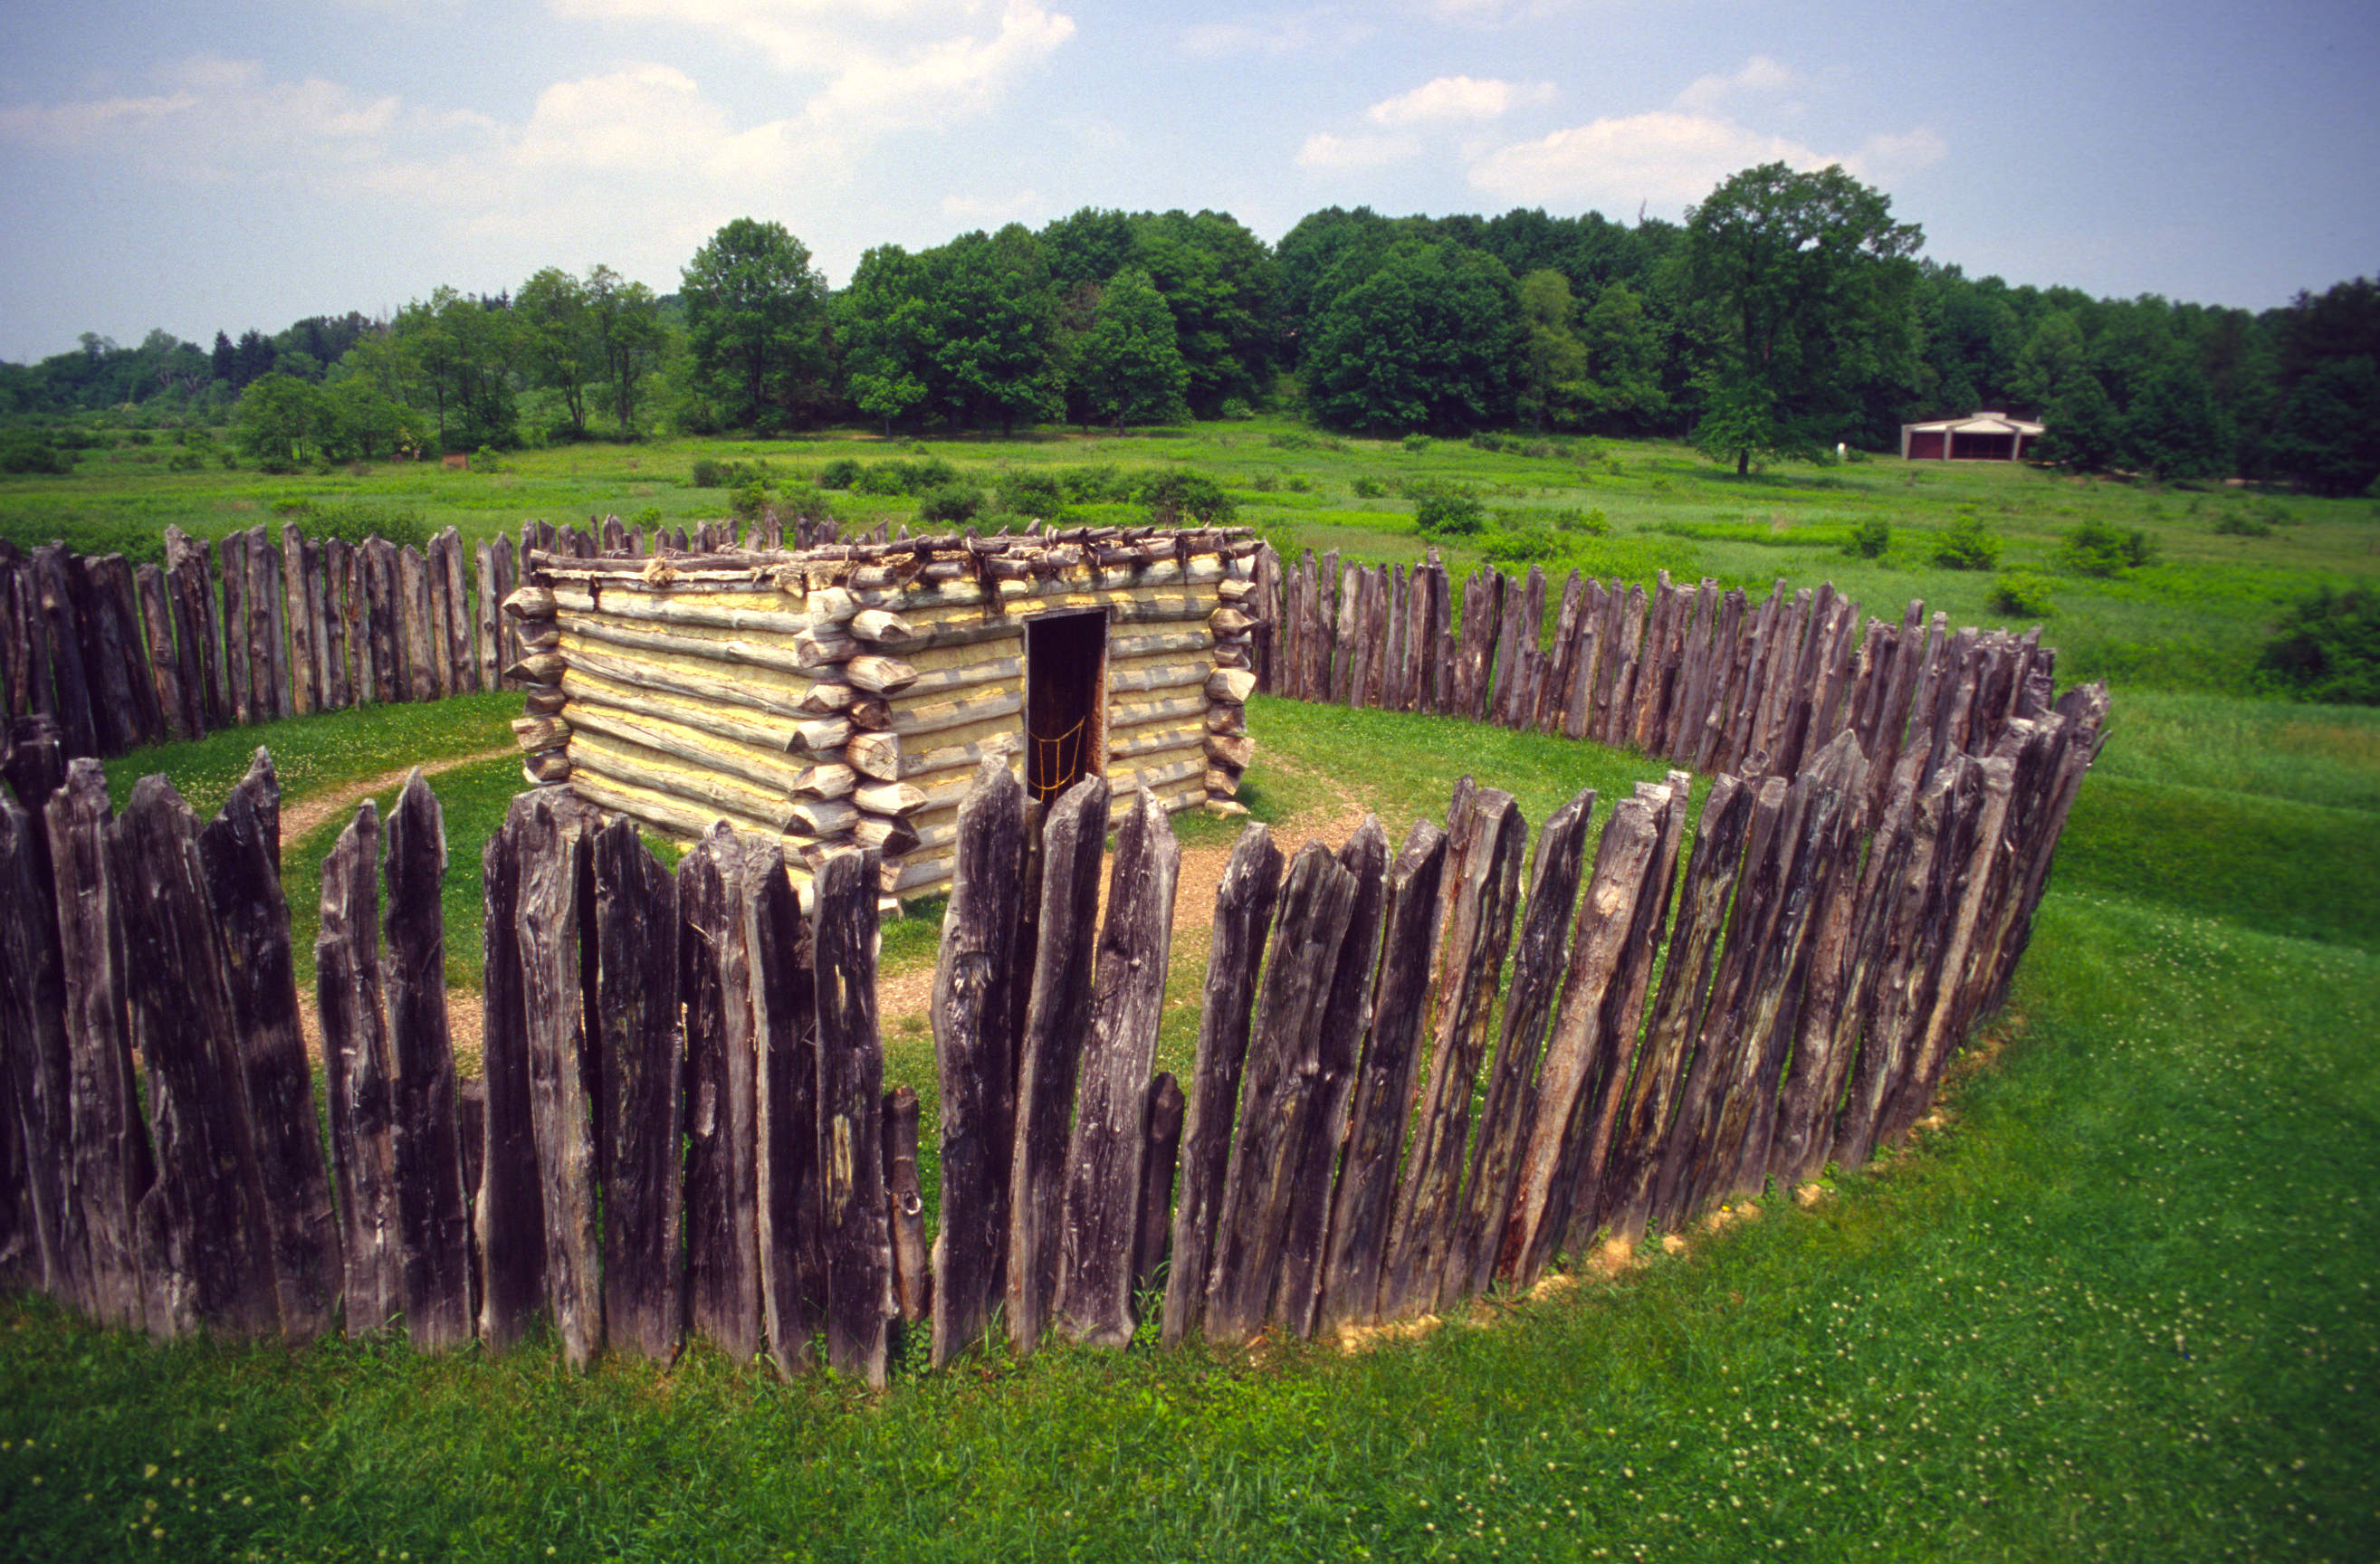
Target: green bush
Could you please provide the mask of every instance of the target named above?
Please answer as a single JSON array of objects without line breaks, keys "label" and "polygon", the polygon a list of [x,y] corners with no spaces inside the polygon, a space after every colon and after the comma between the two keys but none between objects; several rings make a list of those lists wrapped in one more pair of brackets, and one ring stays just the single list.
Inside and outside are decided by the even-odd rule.
[{"label": "green bush", "polygon": [[74,458],[63,442],[54,444],[34,430],[14,430],[0,433],[0,473],[64,475],[73,471]]},{"label": "green bush", "polygon": [[1369,477],[1357,477],[1352,484],[1352,491],[1355,497],[1367,499],[1383,497],[1389,491],[1388,486],[1378,479]]},{"label": "green bush", "polygon": [[2058,555],[2060,564],[2077,574],[2097,577],[2112,577],[2127,568],[2145,566],[2155,563],[2158,550],[2155,540],[2143,529],[2123,530],[2101,520],[2086,520],[2064,533]]},{"label": "green bush", "polygon": [[1151,519],[1163,526],[1179,526],[1192,520],[1208,525],[1227,523],[1234,513],[1233,503],[1213,479],[1191,470],[1176,468],[1151,475],[1140,482],[1135,498],[1148,508]]},{"label": "green bush", "polygon": [[1135,497],[1135,481],[1112,464],[1099,464],[1095,466],[1066,468],[1060,475],[1063,498],[1066,503],[1078,504],[1128,502]]},{"label": "green bush", "polygon": [[863,471],[862,466],[856,458],[841,457],[828,461],[820,469],[816,480],[817,485],[820,490],[834,491],[848,491]]},{"label": "green bush", "polygon": [[1403,437],[1401,443],[1402,448],[1409,454],[1418,454],[1427,450],[1431,443],[1427,436],[1418,433],[1412,433]]},{"label": "green bush", "polygon": [[735,490],[730,501],[730,507],[733,515],[747,521],[757,518],[769,501],[769,489],[763,481],[756,479],[743,483]]},{"label": "green bush", "polygon": [[1888,521],[1882,517],[1874,517],[1856,524],[1852,528],[1851,540],[1845,546],[1843,551],[1846,556],[1875,560],[1884,555],[1889,546],[1890,531]]},{"label": "green bush", "polygon": [[949,482],[929,489],[920,496],[919,515],[921,520],[950,525],[964,525],[984,510],[986,496],[980,488],[966,482]]},{"label": "green bush", "polygon": [[356,545],[374,536],[401,547],[427,548],[434,533],[422,513],[408,507],[395,507],[356,500],[300,501],[295,515],[304,534],[318,541],[338,539]]},{"label": "green bush", "polygon": [[1251,487],[1254,491],[1261,493],[1272,493],[1280,488],[1280,480],[1275,475],[1267,473],[1256,476],[1251,481]]},{"label": "green bush", "polygon": [[2271,525],[2259,516],[2232,510],[2219,516],[2213,524],[2213,531],[2219,535],[2262,538],[2271,535]]},{"label": "green bush", "polygon": [[1938,567],[1958,570],[1989,571],[1996,567],[2004,545],[2001,540],[1990,532],[1974,515],[1963,515],[1937,540],[1929,558]]},{"label": "green bush", "polygon": [[2047,581],[2028,573],[2010,572],[1996,578],[1986,600],[1989,607],[1996,612],[2021,618],[2045,619],[2056,613]]},{"label": "green bush", "polygon": [[729,465],[716,458],[705,456],[697,458],[692,465],[691,486],[700,489],[721,488],[729,477]]},{"label": "green bush", "polygon": [[1583,510],[1573,507],[1556,512],[1551,519],[1553,527],[1560,531],[1575,532],[1599,537],[1609,534],[1610,523],[1604,511],[1598,507]]},{"label": "green bush", "polygon": [[1055,470],[1036,468],[1010,469],[1001,473],[994,482],[994,492],[1000,511],[1024,516],[1054,519],[1061,515],[1068,500],[1063,476]]},{"label": "green bush", "polygon": [[1416,527],[1427,537],[1475,535],[1481,531],[1488,520],[1487,510],[1474,488],[1444,479],[1427,479],[1406,483],[1404,494],[1415,501]]},{"label": "green bush", "polygon": [[2380,706],[2380,591],[2360,586],[2341,591],[2326,585],[2292,606],[2264,649],[2257,663],[2261,682],[2276,691],[2323,703]]}]

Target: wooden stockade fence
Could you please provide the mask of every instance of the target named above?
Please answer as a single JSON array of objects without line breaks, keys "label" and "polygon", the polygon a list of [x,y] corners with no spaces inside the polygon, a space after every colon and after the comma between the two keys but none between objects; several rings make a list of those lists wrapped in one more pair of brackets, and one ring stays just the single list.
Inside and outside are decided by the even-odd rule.
[{"label": "wooden stockade fence", "polygon": [[1897,624],[1867,617],[1829,585],[1791,593],[1781,580],[1758,602],[1707,578],[1690,588],[1661,573],[1653,588],[1569,576],[1547,625],[1549,583],[1538,566],[1518,579],[1484,568],[1463,582],[1459,605],[1434,549],[1423,564],[1366,567],[1307,552],[1292,567],[1268,548],[1256,558],[1256,601],[1264,607],[1251,647],[1258,690],[1298,700],[1450,715],[1634,749],[1704,773],[1793,776],[1840,731],[1854,732],[1880,792],[1889,782],[1903,734],[1925,727],[1940,741],[1983,753],[2022,704],[2047,705],[2057,656],[2038,632],[1949,630],[1947,616],[1913,600]]},{"label": "wooden stockade fence", "polygon": [[[998,1328],[1029,1350],[1045,1332],[1122,1346],[1154,1304],[1164,1340],[1312,1331],[1440,1310],[1491,1285],[1528,1286],[1562,1255],[1680,1224],[1706,1204],[1864,1160],[1917,1121],[1971,1024],[2005,993],[2107,707],[2097,685],[2056,701],[2030,676],[1998,717],[1999,666],[1983,655],[1940,661],[1949,693],[1873,739],[1840,723],[1793,772],[1718,776],[1693,818],[1683,770],[1604,807],[1584,793],[1532,833],[1508,794],[1463,783],[1444,824],[1416,822],[1395,851],[1379,825],[1288,855],[1251,825],[1220,882],[1192,1077],[1152,1076],[1179,852],[1157,801],[1088,776],[1046,806],[994,756],[963,800],[932,1009],[938,1071],[939,1224],[927,1273],[915,1094],[883,1092],[874,1000],[877,857],[858,848],[822,860],[806,916],[777,841],[714,829],[671,871],[561,786],[524,793],[484,855],[483,1077],[457,1082],[443,1020],[438,806],[417,776],[384,823],[365,805],[325,865],[317,962],[331,1144],[323,1147],[298,1030],[268,757],[205,825],[157,778],[113,818],[97,762],[67,758],[54,721],[20,721],[0,804],[0,989],[9,1091],[0,1252],[21,1278],[99,1318],[166,1335],[407,1331],[419,1345],[512,1344],[544,1315],[574,1364],[608,1348],[666,1358],[694,1331],[735,1356],[801,1369],[819,1339],[836,1370],[881,1384],[892,1322],[929,1316],[937,1364]],[[1101,842],[1117,835],[1104,921],[1098,913]]]},{"label": "wooden stockade fence", "polygon": [[[308,539],[295,521],[203,540],[166,527],[164,564],[130,565],[121,555],[79,556],[55,542],[27,552],[0,540],[0,699],[9,719],[35,713],[55,718],[68,757],[112,757],[144,744],[195,738],[225,728],[365,704],[427,700],[522,685],[516,665],[537,653],[498,607],[521,583],[520,561],[532,550],[586,557],[653,552],[706,553],[737,544],[737,527],[714,522],[648,540],[613,516],[581,528],[524,522],[517,550],[508,536],[466,550],[451,527],[419,549],[378,540]],[[785,533],[772,514],[747,527],[754,547],[777,547]],[[832,537],[832,523],[795,526],[802,543]]]}]

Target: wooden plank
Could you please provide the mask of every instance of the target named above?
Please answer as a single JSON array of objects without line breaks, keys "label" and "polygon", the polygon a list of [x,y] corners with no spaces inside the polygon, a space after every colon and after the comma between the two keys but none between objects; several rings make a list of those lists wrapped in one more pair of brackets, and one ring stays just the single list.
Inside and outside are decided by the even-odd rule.
[{"label": "wooden plank", "polygon": [[758,1233],[758,1049],[750,996],[754,983],[747,930],[743,844],[722,825],[712,828],[681,861],[676,875],[680,920],[681,994],[685,1007],[686,1156],[684,1173],[687,1321],[737,1363],[748,1363],[762,1347],[760,1256]]},{"label": "wooden plank", "polygon": [[1166,816],[1153,796],[1142,792],[1116,825],[1116,850],[1098,950],[1096,980],[1065,1173],[1058,1276],[1052,1306],[1060,1332],[1073,1340],[1120,1350],[1131,1342],[1136,1322],[1133,1291],[1147,1150],[1148,1097],[1163,1005],[1174,894],[1181,853]]},{"label": "wooden plank", "polygon": [[546,1301],[543,1190],[538,1164],[517,915],[524,841],[540,793],[515,796],[505,820],[482,851],[482,1046],[483,1121],[482,1174],[474,1202],[474,1227],[480,1247],[482,1279],[480,1331],[491,1352],[503,1352],[523,1340]]},{"label": "wooden plank", "polygon": [[345,1328],[349,1338],[376,1334],[405,1311],[406,1270],[394,1146],[395,1080],[382,1000],[377,863],[382,833],[376,806],[367,799],[323,862],[316,986],[329,1093],[334,1180],[339,1197],[345,1260]]},{"label": "wooden plank", "polygon": [[312,552],[296,522],[285,522],[280,530],[280,557],[282,561],[283,620],[288,637],[288,695],[293,715],[306,715],[321,709],[313,622],[307,606],[307,583],[313,570],[310,556]]},{"label": "wooden plank", "polygon": [[[88,1255],[79,1242],[83,1228],[71,1179],[74,1149],[72,1064],[65,1023],[65,979],[59,959],[59,927],[44,822],[0,787],[0,1033],[11,1040],[0,1059],[24,1177],[29,1247],[24,1274],[41,1290],[68,1305],[80,1304],[87,1292]],[[51,790],[36,772],[36,746],[20,746],[9,755],[9,781],[44,805]],[[19,719],[19,731],[42,719]],[[48,750],[56,750],[53,722]]]},{"label": "wooden plank", "polygon": [[395,605],[401,628],[406,685],[404,698],[417,702],[433,700],[443,695],[443,681],[448,675],[442,633],[443,621],[433,616],[429,571],[421,553],[409,544],[397,550]]},{"label": "wooden plank", "polygon": [[198,735],[191,726],[192,711],[185,700],[173,635],[168,593],[162,567],[144,564],[133,574],[150,686],[153,692],[160,723],[159,736],[179,742]]},{"label": "wooden plank", "polygon": [[1320,843],[1309,843],[1292,861],[1281,890],[1270,940],[1272,951],[1259,995],[1204,1301],[1204,1330],[1209,1340],[1243,1341],[1265,1323],[1271,1304],[1293,1190],[1297,1156],[1309,1127],[1318,1061],[1318,1029],[1353,909],[1356,881]]},{"label": "wooden plank", "polygon": [[75,1197],[66,1239],[78,1276],[77,1301],[101,1323],[140,1328],[144,1316],[135,1211],[154,1176],[146,1134],[140,1119],[125,1003],[122,939],[106,838],[111,814],[103,772],[95,760],[80,757],[68,763],[64,784],[45,808],[50,858],[55,879],[59,962],[64,979],[63,1024],[69,1055],[70,1180]]},{"label": "wooden plank", "polygon": [[1349,1104],[1346,1151],[1336,1188],[1314,1315],[1317,1331],[1373,1321],[1408,1107],[1412,1100],[1432,952],[1436,945],[1448,843],[1444,833],[1428,821],[1416,821],[1385,882],[1381,953],[1355,1085]]},{"label": "wooden plank", "polygon": [[[455,1107],[455,1074],[445,1003],[443,932],[440,885],[447,861],[442,811],[417,767],[408,778],[388,819],[385,987],[392,1073],[392,1137],[405,1271],[405,1304],[409,1340],[417,1349],[440,1350],[463,1343],[473,1335],[468,1301],[468,1221],[464,1211]],[[531,983],[528,997],[533,1066],[537,1058],[539,997],[533,967],[524,963]],[[568,1010],[575,1024],[578,1008],[552,996],[552,1008]]]},{"label": "wooden plank", "polygon": [[77,603],[86,632],[85,664],[92,675],[95,725],[105,754],[114,755],[162,735],[130,571],[121,554],[80,559],[81,591]]},{"label": "wooden plank", "polygon": [[1398,1195],[1390,1244],[1383,1273],[1379,1309],[1383,1318],[1427,1312],[1438,1307],[1448,1251],[1452,1242],[1475,1078],[1481,1066],[1512,926],[1527,830],[1509,793],[1479,788],[1465,800],[1451,837],[1447,893],[1449,903],[1432,1009],[1435,1021],[1431,1066]]},{"label": "wooden plank", "polygon": [[357,703],[367,683],[354,672],[357,615],[353,552],[345,540],[334,538],[327,540],[322,549],[322,644],[325,704],[330,709],[345,709]]},{"label": "wooden plank", "polygon": [[1755,792],[1730,775],[1714,778],[1699,818],[1659,994],[1609,1149],[1603,1176],[1605,1218],[1612,1238],[1631,1244],[1642,1237],[1677,1087],[1700,1027],[1731,894],[1740,868]]},{"label": "wooden plank", "polygon": [[1180,1158],[1179,1194],[1173,1221],[1162,1338],[1169,1345],[1199,1328],[1231,1156],[1233,1122],[1252,1024],[1252,1009],[1285,859],[1265,826],[1253,820],[1244,829],[1217,888],[1200,1023]]},{"label": "wooden plank", "polygon": [[1562,1236],[1569,1187],[1564,1174],[1574,1173],[1575,1147],[1586,1134],[1598,1074],[1614,1054],[1624,1056],[1617,1039],[1608,1037],[1611,994],[1624,984],[1627,955],[1650,865],[1656,860],[1659,831],[1658,806],[1642,794],[1616,804],[1603,830],[1588,890],[1579,904],[1560,999],[1539,1074],[1536,1099],[1499,1252],[1519,1286],[1533,1284]]},{"label": "wooden plank", "polygon": [[108,865],[120,926],[123,980],[129,1046],[147,1066],[143,1084],[156,1176],[135,1208],[145,1321],[152,1335],[166,1340],[205,1329],[236,1338],[261,1338],[277,1331],[281,1322],[275,1286],[272,1226],[249,1128],[227,952],[211,906],[195,816],[162,775],[137,783],[125,812],[106,828]]},{"label": "wooden plank", "polygon": [[291,1340],[306,1341],[331,1329],[344,1284],[339,1235],[300,1021],[279,853],[279,790],[270,756],[259,748],[247,773],[197,839],[210,902],[230,956],[227,970],[237,1060],[267,1211],[280,1329]]},{"label": "wooden plank", "polygon": [[595,1158],[603,1188],[602,1318],[607,1340],[655,1362],[670,1362],[683,1342],[684,1318],[680,1250],[683,1040],[678,1026],[678,918],[674,879],[642,844],[632,822],[623,818],[592,835],[591,863],[597,950],[596,1002],[598,1049]]},{"label": "wooden plank", "polygon": [[261,525],[248,531],[244,560],[246,575],[244,593],[245,620],[238,627],[250,681],[252,721],[264,721],[285,714],[284,656],[274,633],[280,607],[279,553],[271,538],[270,527]]},{"label": "wooden plank", "polygon": [[886,1383],[889,1322],[893,1315],[892,1244],[886,1210],[881,1097],[882,1056],[877,1026],[874,972],[877,933],[878,861],[873,851],[847,851],[831,855],[818,871],[814,934],[817,1033],[817,1131],[828,1287],[825,1319],[826,1356],[832,1369],[879,1389]]},{"label": "wooden plank", "polygon": [[1582,875],[1584,847],[1597,795],[1591,787],[1574,795],[1549,817],[1538,836],[1530,866],[1528,896],[1502,1005],[1502,1024],[1478,1120],[1479,1128],[1439,1289],[1441,1299],[1463,1297],[1484,1291],[1498,1263],[1536,1105],[1536,1077],[1546,1035],[1565,965],[1566,940]]},{"label": "wooden plank", "polygon": [[1064,1161],[1081,1047],[1089,1016],[1092,993],[1092,929],[1096,916],[1100,860],[1109,811],[1109,789],[1104,778],[1086,775],[1050,806],[1043,830],[1040,909],[1027,1013],[1020,1041],[1016,1131],[1011,1169],[1010,1238],[1006,1281],[1011,1343],[1021,1352],[1034,1352],[1048,1323],[1057,1277]]},{"label": "wooden plank", "polygon": [[1313,1334],[1320,1297],[1337,1177],[1350,1123],[1352,1097],[1358,1079],[1378,955],[1388,867],[1386,836],[1376,817],[1367,816],[1337,854],[1337,862],[1354,881],[1347,931],[1342,937],[1317,1024],[1313,1084],[1304,1130],[1290,1170],[1290,1202],[1273,1291],[1272,1320],[1298,1336]]},{"label": "wooden plank", "polygon": [[1135,1251],[1133,1291],[1135,1298],[1147,1298],[1155,1291],[1158,1274],[1169,1256],[1172,1202],[1186,1103],[1174,1075],[1161,1072],[1151,1081],[1147,1096],[1143,1175]]},{"label": "wooden plank", "polygon": [[896,1315],[905,1326],[913,1326],[929,1317],[932,1281],[924,1231],[922,1191],[918,1170],[919,1135],[919,1101],[915,1088],[905,1085],[884,1095],[882,1113],[886,1162],[886,1209],[892,1233],[892,1287]]},{"label": "wooden plank", "polygon": [[472,609],[458,529],[450,525],[441,536],[440,546],[446,587],[445,598],[447,612],[446,638],[450,660],[450,691],[456,694],[476,693],[481,688],[479,660],[476,654]]},{"label": "wooden plank", "polygon": [[[780,1374],[789,1376],[811,1363],[813,1339],[828,1321],[832,1289],[823,1192],[835,1174],[824,1159],[820,1031],[823,995],[814,975],[814,929],[804,920],[783,852],[777,841],[748,837],[743,841],[742,927],[751,980],[749,998],[758,1063],[755,1079],[757,1223],[762,1328],[767,1354]],[[859,1182],[860,1195],[881,1220],[882,1176],[880,1161]],[[853,1109],[874,1124],[880,1109],[873,1085]],[[854,966],[854,980],[873,984],[872,964]]]},{"label": "wooden plank", "polygon": [[594,1122],[600,1095],[591,1102],[586,1025],[588,1013],[586,927],[594,910],[583,904],[589,845],[577,823],[541,798],[531,806],[522,826],[520,873],[515,919],[520,959],[530,1115],[540,1186],[547,1300],[567,1364],[583,1369],[603,1346],[604,1320],[598,1230],[599,1190]]},{"label": "wooden plank", "polygon": [[417,682],[409,667],[410,645],[402,617],[404,599],[399,577],[400,555],[395,545],[376,537],[368,539],[358,555],[366,593],[373,677],[373,699],[383,704],[410,699]]}]

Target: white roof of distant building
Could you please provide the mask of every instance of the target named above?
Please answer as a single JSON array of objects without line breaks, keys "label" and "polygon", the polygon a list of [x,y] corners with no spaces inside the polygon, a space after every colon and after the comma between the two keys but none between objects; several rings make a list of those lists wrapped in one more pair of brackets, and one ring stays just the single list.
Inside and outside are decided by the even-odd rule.
[{"label": "white roof of distant building", "polygon": [[2010,434],[2037,437],[2046,431],[2046,426],[2039,422],[2015,418],[1999,410],[1981,410],[1966,418],[1919,422],[1902,426],[1906,430],[1956,434]]}]

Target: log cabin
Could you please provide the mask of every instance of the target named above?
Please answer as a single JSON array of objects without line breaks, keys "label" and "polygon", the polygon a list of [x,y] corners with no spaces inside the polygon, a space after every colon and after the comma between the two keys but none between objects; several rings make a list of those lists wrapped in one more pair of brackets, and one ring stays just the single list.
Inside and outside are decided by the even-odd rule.
[{"label": "log cabin", "polygon": [[1245,727],[1257,540],[1245,529],[1131,527],[630,556],[529,552],[519,588],[504,600],[523,654],[506,672],[526,689],[526,712],[514,724],[531,784],[566,787],[598,809],[685,839],[720,823],[782,837],[799,887],[832,851],[852,844],[879,848],[883,895],[905,900],[937,893],[949,883],[958,806],[985,756],[1005,755],[1035,801],[1051,800],[1084,774],[1102,774],[1117,793],[1144,789],[1169,811],[1211,804],[1228,813],[1253,750]]}]

